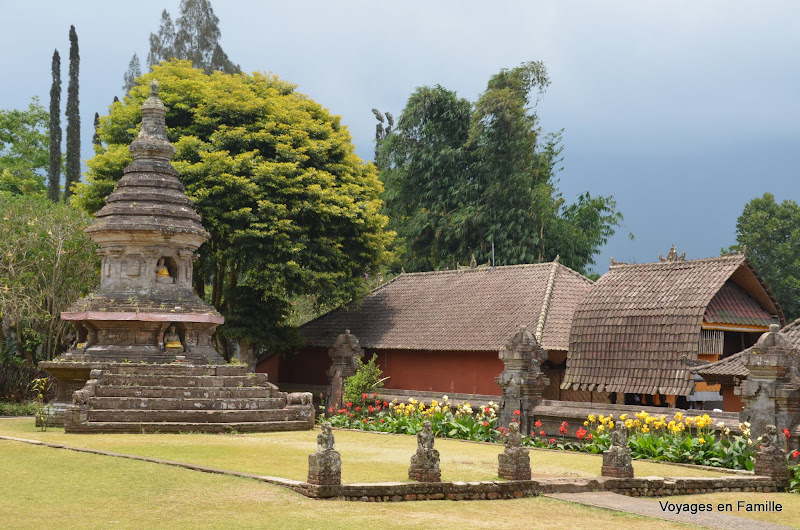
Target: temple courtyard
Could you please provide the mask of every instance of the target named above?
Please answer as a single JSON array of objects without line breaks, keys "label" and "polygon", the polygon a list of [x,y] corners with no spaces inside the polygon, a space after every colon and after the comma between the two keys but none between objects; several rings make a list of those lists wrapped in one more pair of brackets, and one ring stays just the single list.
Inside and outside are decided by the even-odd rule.
[{"label": "temple courtyard", "polygon": [[[25,528],[57,521],[58,527],[219,527],[346,528],[368,525],[378,528],[537,527],[589,526],[595,528],[617,528],[623,525],[658,526],[662,528],[685,527],[688,521],[710,527],[729,526],[728,515],[717,512],[718,503],[732,503],[739,522],[748,527],[800,526],[800,496],[781,493],[723,493],[652,499],[635,499],[607,493],[558,498],[538,497],[499,501],[439,501],[371,503],[310,499],[283,487],[241,476],[237,473],[304,481],[308,470],[308,455],[314,452],[319,430],[273,433],[212,435],[207,434],[67,435],[59,428],[38,431],[31,418],[0,419],[0,451],[4,464],[0,469],[0,518],[7,527]],[[342,483],[408,482],[408,461],[416,446],[415,437],[336,430],[336,447],[342,454]],[[497,481],[497,458],[501,445],[437,439],[443,481]],[[543,450],[530,451],[533,478],[572,477],[577,480],[598,477],[602,456]],[[723,474],[699,468],[634,461],[637,476],[684,477],[719,476]],[[713,504],[712,512],[673,518],[675,510],[660,508],[665,503]],[[34,444],[11,439],[44,442],[48,444],[188,464],[184,467]],[[737,502],[782,504],[782,511],[737,511]],[[191,466],[225,470],[233,474],[201,472]],[[616,509],[596,508],[589,505],[608,507],[608,497],[619,499]],[[627,513],[648,513],[660,519]]]}]

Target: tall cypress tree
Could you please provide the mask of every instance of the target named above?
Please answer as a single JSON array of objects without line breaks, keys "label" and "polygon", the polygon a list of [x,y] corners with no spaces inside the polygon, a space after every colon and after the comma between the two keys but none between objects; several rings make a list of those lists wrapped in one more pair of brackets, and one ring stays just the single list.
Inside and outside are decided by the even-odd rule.
[{"label": "tall cypress tree", "polygon": [[48,185],[48,198],[53,202],[58,202],[60,194],[59,186],[60,182],[62,157],[61,152],[62,133],[60,121],[60,101],[61,95],[60,56],[58,50],[55,50],[53,55],[51,68],[52,74],[52,83],[50,93],[50,118],[49,131],[50,135],[49,154]]},{"label": "tall cypress tree", "polygon": [[100,118],[98,112],[96,112],[94,118],[94,132],[92,142],[93,140],[93,145],[97,146],[101,146],[101,139],[99,133]]},{"label": "tall cypress tree", "polygon": [[80,176],[80,124],[79,101],[79,52],[77,35],[73,24],[70,28],[69,38],[70,44],[69,79],[66,109],[67,124],[66,131],[66,169],[64,199],[67,200],[71,194],[71,186],[79,180]]}]

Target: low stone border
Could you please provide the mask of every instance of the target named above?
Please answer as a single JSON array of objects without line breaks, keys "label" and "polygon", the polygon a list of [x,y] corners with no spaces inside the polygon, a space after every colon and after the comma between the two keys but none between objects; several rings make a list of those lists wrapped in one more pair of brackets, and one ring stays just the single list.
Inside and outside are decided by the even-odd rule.
[{"label": "low stone border", "polygon": [[637,497],[650,497],[720,492],[776,492],[781,490],[771,478],[756,476],[702,477],[680,478],[642,477],[627,479],[600,477],[588,479],[574,478],[540,478],[535,480],[425,483],[420,482],[352,484],[332,486],[320,486],[290,479],[212,468],[193,464],[111,452],[6,436],[0,436],[0,440],[13,441],[52,448],[128,459],[185,468],[191,470],[256,480],[288,488],[309,498],[375,502],[394,502],[424,500],[488,500],[520,498],[555,493],[576,493],[596,491],[605,491]]}]

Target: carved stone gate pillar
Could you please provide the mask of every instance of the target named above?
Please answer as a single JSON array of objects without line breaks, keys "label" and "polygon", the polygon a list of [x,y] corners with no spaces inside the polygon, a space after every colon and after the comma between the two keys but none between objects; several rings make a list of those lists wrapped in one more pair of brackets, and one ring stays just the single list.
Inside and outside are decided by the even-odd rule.
[{"label": "carved stone gate pillar", "polygon": [[333,407],[335,412],[343,407],[342,399],[344,390],[344,384],[347,378],[355,374],[358,366],[357,360],[363,356],[364,352],[359,346],[358,339],[347,330],[344,333],[338,336],[333,346],[329,351],[332,363],[327,373],[329,377],[329,385],[328,394],[326,397],[326,409]]},{"label": "carved stone gate pillar", "polygon": [[[750,422],[752,434],[760,435],[766,432],[769,425],[776,425],[780,433],[784,428],[795,434],[800,429],[800,373],[798,373],[798,353],[792,341],[785,335],[778,331],[779,325],[772,324],[769,332],[762,335],[750,351],[742,356],[742,360],[749,373],[746,381],[734,390],[740,395],[744,404],[744,409],[740,414],[740,421]],[[790,449],[798,449],[798,440],[793,434],[789,441]]]},{"label": "carved stone gate pillar", "polygon": [[529,417],[533,408],[541,402],[544,387],[549,384],[549,380],[541,370],[540,363],[546,360],[547,354],[524,325],[512,338],[510,342],[499,351],[499,358],[504,364],[504,371],[494,379],[503,390],[503,394],[498,421],[498,425],[507,425],[513,421],[519,421],[521,433],[530,434],[531,428]]}]

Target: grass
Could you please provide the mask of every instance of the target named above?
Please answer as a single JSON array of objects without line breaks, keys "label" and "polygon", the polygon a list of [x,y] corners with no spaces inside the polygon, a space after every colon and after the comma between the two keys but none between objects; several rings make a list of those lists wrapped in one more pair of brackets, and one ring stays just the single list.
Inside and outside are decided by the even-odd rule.
[{"label": "grass", "polygon": [[[175,435],[163,434],[65,434],[62,428],[51,428],[44,432],[39,431],[30,418],[0,419],[0,434],[69,445],[183,462],[262,475],[278,476],[296,480],[306,480],[308,468],[308,455],[316,450],[316,437],[319,430],[292,432],[226,435],[186,434]],[[352,431],[335,431],[336,448],[342,455],[342,482],[347,483],[406,481],[410,458],[417,448],[415,436],[381,434]],[[435,443],[441,455],[442,481],[497,480],[497,455],[503,449],[500,445],[437,439]],[[599,475],[603,459],[600,455],[544,450],[531,450],[530,457],[534,476],[594,477]],[[638,461],[633,464],[638,476],[720,476],[718,472]]]},{"label": "grass", "polygon": [[203,473],[177,468],[96,455],[91,455],[0,440],[0,499],[0,519],[6,528],[40,528],[45,521],[60,528],[105,528],[111,526],[123,528],[275,528],[288,529],[322,528],[341,529],[362,527],[383,528],[513,528],[524,526],[543,528],[560,528],[566,525],[604,529],[632,527],[688,528],[663,521],[582,506],[546,498],[532,498],[497,502],[477,501],[438,501],[370,504],[341,501],[315,501],[278,487],[250,480]]}]

